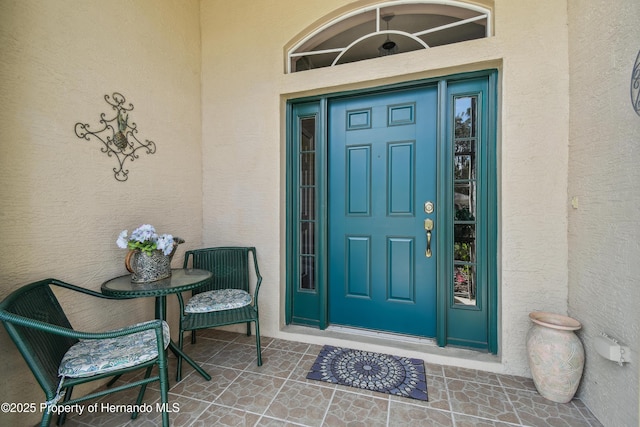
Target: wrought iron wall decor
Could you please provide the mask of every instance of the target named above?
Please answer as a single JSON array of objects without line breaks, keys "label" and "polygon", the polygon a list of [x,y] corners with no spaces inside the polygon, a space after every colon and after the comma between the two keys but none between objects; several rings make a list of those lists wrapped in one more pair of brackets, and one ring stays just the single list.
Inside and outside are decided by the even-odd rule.
[{"label": "wrought iron wall decor", "polygon": [[143,143],[135,136],[138,132],[136,123],[129,121],[129,114],[134,108],[133,104],[129,103],[125,106],[126,100],[122,94],[115,92],[110,96],[105,94],[104,99],[112,108],[116,112],[112,118],[107,118],[106,113],[101,113],[100,117],[101,129],[94,131],[90,129],[90,125],[78,122],[75,126],[75,132],[78,137],[87,140],[92,136],[96,138],[103,144],[101,151],[109,156],[117,159],[119,166],[113,168],[115,179],[122,182],[128,179],[129,170],[124,168],[124,164],[127,159],[133,161],[139,157],[138,150],[142,150],[148,154],[153,154],[157,151],[154,141],[147,140]]},{"label": "wrought iron wall decor", "polygon": [[640,116],[640,52],[639,50],[633,69],[631,79],[631,86],[630,88],[632,105],[636,113]]}]

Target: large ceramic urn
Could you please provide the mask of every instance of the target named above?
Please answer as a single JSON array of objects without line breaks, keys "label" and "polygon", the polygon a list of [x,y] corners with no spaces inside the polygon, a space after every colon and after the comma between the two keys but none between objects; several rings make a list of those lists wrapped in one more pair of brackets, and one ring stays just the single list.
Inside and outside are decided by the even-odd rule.
[{"label": "large ceramic urn", "polygon": [[560,403],[568,403],[573,397],[578,387],[582,375],[584,364],[584,351],[583,346],[575,331],[581,328],[581,323],[572,318],[558,314],[543,312],[533,312],[528,315],[533,323],[528,333],[526,340],[529,364],[534,383],[540,395],[549,400]]}]

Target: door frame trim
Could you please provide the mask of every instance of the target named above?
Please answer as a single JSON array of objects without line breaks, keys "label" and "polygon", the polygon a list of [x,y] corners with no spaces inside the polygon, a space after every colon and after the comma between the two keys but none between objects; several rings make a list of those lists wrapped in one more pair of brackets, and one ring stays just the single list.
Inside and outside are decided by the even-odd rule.
[{"label": "door frame trim", "polygon": [[[296,234],[291,226],[296,218],[295,205],[290,201],[295,190],[292,175],[296,173],[291,159],[294,139],[292,124],[296,118],[293,110],[294,106],[306,103],[317,103],[316,124],[318,139],[318,164],[317,170],[318,190],[317,213],[320,218],[316,238],[318,261],[316,268],[316,279],[319,308],[317,321],[299,323],[324,329],[329,326],[327,281],[328,275],[328,255],[327,222],[328,218],[327,131],[325,125],[329,100],[428,86],[438,85],[438,115],[437,122],[440,128],[437,135],[437,199],[436,213],[438,218],[446,218],[446,206],[452,206],[452,191],[447,191],[451,181],[442,178],[452,169],[446,152],[442,149],[447,138],[446,127],[447,116],[440,107],[447,104],[447,83],[482,77],[488,79],[488,129],[488,154],[492,168],[487,178],[489,190],[487,204],[493,208],[488,211],[488,249],[493,255],[487,265],[488,301],[487,321],[488,335],[488,351],[494,354],[498,353],[499,283],[498,267],[499,259],[498,251],[498,180],[497,145],[498,69],[483,70],[358,89],[325,93],[307,97],[286,99],[286,255],[285,324],[295,323],[293,315],[294,267],[294,239]],[[446,321],[448,304],[448,287],[446,279],[450,259],[446,256],[439,256],[437,262],[436,282],[437,302],[436,343],[442,347],[447,345]],[[447,233],[438,233],[435,243],[439,254],[447,247]]]},{"label": "door frame trim", "polygon": [[[453,205],[453,192],[446,189],[452,186],[452,179],[442,179],[446,176],[451,176],[451,163],[447,154],[443,147],[447,136],[446,115],[441,107],[447,103],[447,80],[443,79],[438,81],[438,113],[437,122],[438,126],[436,155],[437,159],[437,183],[437,193],[436,218],[446,218],[447,213],[445,207]],[[447,329],[448,284],[450,257],[438,255],[437,259],[436,278],[436,292],[437,296],[436,307],[436,341],[439,347],[444,347],[447,343]],[[448,247],[448,241],[451,237],[450,233],[441,231],[436,238],[436,249],[440,255]]]}]

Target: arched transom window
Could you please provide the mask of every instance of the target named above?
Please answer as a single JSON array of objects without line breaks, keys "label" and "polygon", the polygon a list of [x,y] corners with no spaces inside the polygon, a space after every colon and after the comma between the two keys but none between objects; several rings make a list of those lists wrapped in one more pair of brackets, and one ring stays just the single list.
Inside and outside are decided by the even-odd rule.
[{"label": "arched transom window", "polygon": [[491,11],[486,8],[453,0],[442,0],[420,1],[405,0],[385,2],[353,11],[337,18],[312,32],[301,40],[288,51],[287,73],[296,72],[316,68],[326,67],[378,57],[482,38],[490,36]]}]

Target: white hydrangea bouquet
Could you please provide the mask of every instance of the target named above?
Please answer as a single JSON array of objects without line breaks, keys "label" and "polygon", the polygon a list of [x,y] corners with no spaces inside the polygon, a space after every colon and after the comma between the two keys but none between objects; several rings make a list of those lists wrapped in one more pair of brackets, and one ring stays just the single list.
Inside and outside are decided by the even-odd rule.
[{"label": "white hydrangea bouquet", "polygon": [[134,250],[137,249],[150,255],[154,250],[158,250],[162,251],[164,255],[170,255],[174,248],[174,237],[170,234],[166,234],[158,235],[154,226],[148,224],[144,224],[134,230],[129,238],[127,236],[129,230],[124,230],[120,233],[116,242],[119,248]]},{"label": "white hydrangea bouquet", "polygon": [[171,274],[170,264],[177,245],[185,241],[181,238],[172,236],[171,234],[158,234],[153,226],[149,224],[145,224],[135,229],[128,237],[128,230],[123,230],[119,235],[116,241],[117,246],[123,249],[130,249],[125,259],[125,265],[128,271],[132,273],[132,282],[148,282],[158,280],[169,277]]}]

